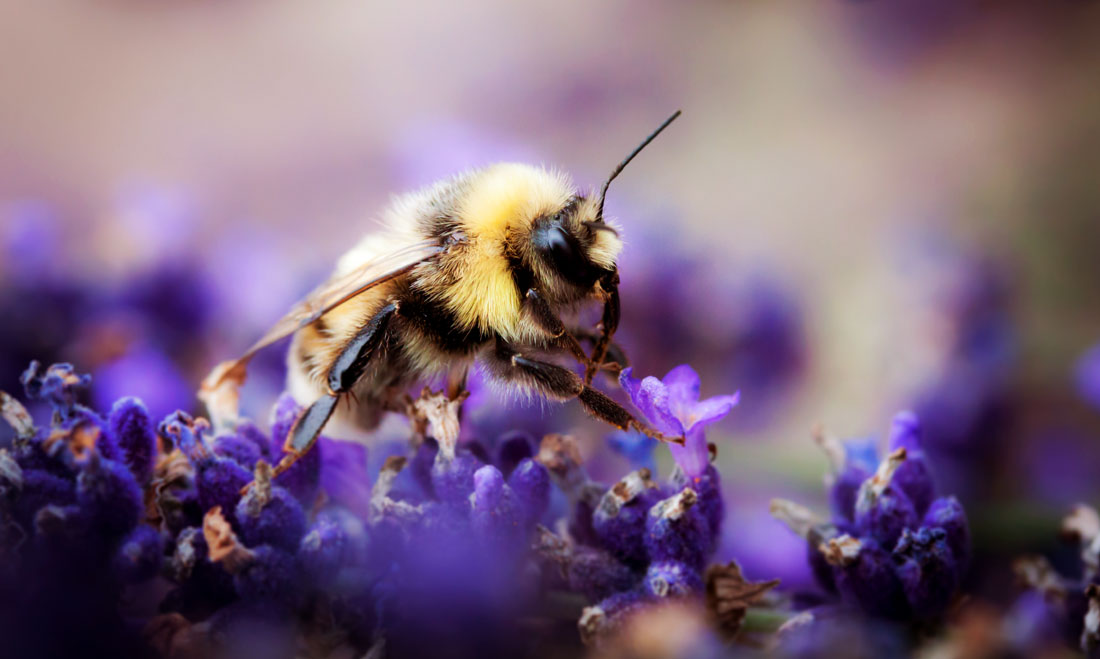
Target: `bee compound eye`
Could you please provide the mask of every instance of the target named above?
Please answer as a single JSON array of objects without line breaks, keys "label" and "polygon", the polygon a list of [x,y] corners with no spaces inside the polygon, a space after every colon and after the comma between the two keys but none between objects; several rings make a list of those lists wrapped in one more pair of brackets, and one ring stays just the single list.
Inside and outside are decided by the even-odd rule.
[{"label": "bee compound eye", "polygon": [[542,248],[554,267],[561,276],[570,281],[579,285],[591,285],[598,275],[582,250],[581,246],[573,236],[560,226],[552,226],[544,234]]},{"label": "bee compound eye", "polygon": [[570,262],[575,262],[578,257],[578,251],[574,240],[560,227],[552,227],[547,233],[546,237],[548,250],[556,265],[560,268]]}]

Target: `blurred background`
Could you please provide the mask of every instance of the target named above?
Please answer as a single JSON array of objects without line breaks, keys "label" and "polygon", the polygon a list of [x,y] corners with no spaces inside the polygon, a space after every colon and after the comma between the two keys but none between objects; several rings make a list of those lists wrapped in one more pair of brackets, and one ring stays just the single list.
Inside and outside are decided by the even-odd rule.
[{"label": "blurred background", "polygon": [[[597,187],[613,165],[676,107],[685,115],[615,181],[606,207],[625,226],[623,342],[639,374],[660,374],[685,361],[703,372],[703,396],[741,390],[742,406],[713,433],[732,506],[720,559],[738,557],[752,577],[783,576],[790,585],[808,582],[803,543],[767,517],[767,500],[784,495],[825,508],[822,479],[827,464],[809,438],[817,422],[841,438],[883,438],[893,412],[910,407],[922,415],[941,488],[964,498],[982,558],[972,589],[993,596],[1009,588],[1007,561],[1025,550],[1057,554],[1057,519],[1076,501],[1100,502],[1100,353],[1087,353],[1100,339],[1100,4],[1074,1],[981,3],[952,0],[799,3],[503,2],[377,6],[361,2],[103,2],[0,4],[0,388],[14,393],[28,360],[68,360],[95,377],[89,396],[100,408],[124,393],[142,396],[158,416],[183,405],[199,411],[192,392],[211,365],[236,355],[327,272],[343,249],[371,226],[390,196],[463,169],[504,159],[544,163],[570,172],[582,187]],[[606,447],[606,429],[566,408],[524,408],[494,420],[500,404],[490,399],[474,433],[513,427],[577,432],[606,480],[621,476],[627,462]],[[276,347],[256,365],[246,392],[245,409],[262,420],[282,385],[282,356]],[[663,474],[672,462],[658,449]]]}]

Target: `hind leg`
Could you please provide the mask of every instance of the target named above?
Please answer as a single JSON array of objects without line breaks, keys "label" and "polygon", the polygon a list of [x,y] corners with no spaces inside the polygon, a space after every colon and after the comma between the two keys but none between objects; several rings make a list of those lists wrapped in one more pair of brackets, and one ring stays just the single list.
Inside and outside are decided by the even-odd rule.
[{"label": "hind leg", "polygon": [[328,391],[304,410],[290,429],[283,449],[286,454],[275,467],[275,476],[285,471],[312,447],[331,416],[342,395],[349,395],[353,386],[362,376],[382,341],[392,319],[398,313],[398,302],[391,302],[379,310],[355,337],[348,343],[329,369],[326,379]]}]

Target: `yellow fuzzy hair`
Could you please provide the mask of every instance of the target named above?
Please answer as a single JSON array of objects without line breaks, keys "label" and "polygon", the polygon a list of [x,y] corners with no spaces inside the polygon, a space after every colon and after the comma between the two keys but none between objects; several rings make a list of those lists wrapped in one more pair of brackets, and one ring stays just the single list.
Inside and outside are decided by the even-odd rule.
[{"label": "yellow fuzzy hair", "polygon": [[458,214],[469,242],[462,285],[452,288],[445,301],[463,328],[479,327],[487,331],[496,331],[509,340],[522,339],[520,299],[502,249],[509,232],[524,227],[536,218],[563,206],[574,192],[568,182],[562,175],[533,166],[509,163],[492,166],[478,175],[458,205]]}]

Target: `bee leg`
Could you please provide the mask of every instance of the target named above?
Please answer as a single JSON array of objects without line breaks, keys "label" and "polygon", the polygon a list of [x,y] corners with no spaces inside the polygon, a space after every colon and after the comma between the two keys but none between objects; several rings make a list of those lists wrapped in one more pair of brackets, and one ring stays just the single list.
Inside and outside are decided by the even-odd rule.
[{"label": "bee leg", "polygon": [[326,394],[310,405],[295,421],[288,434],[283,447],[284,455],[274,469],[273,475],[277,476],[285,471],[306,453],[310,450],[335,409],[340,397],[336,394]]},{"label": "bee leg", "polygon": [[621,314],[618,290],[619,278],[618,273],[614,272],[608,277],[600,281],[600,286],[604,291],[606,296],[601,324],[601,336],[593,350],[589,365],[586,369],[584,381],[586,385],[591,383],[595,375],[600,369],[607,354],[611,339],[617,329]]},{"label": "bee leg", "polygon": [[591,415],[622,430],[634,429],[658,440],[675,443],[683,443],[683,438],[668,437],[638,420],[625,408],[602,392],[584,383],[581,377],[572,371],[556,364],[529,358],[501,340],[492,353],[494,373],[503,379],[515,381],[533,388],[550,398],[561,400],[577,399]]},{"label": "bee leg", "polygon": [[378,311],[343,349],[334,362],[327,375],[327,382],[330,392],[337,394],[348,392],[364,373],[375,351],[381,343],[392,317],[397,314],[399,307],[398,302],[391,302]]},{"label": "bee leg", "polygon": [[575,337],[571,334],[558,316],[554,314],[548,303],[535,288],[529,288],[525,296],[525,306],[530,310],[532,318],[541,329],[546,332],[562,347],[568,350],[586,369],[591,367],[590,361],[583,348]]},{"label": "bee leg", "polygon": [[328,392],[308,407],[297,419],[289,432],[283,448],[286,454],[275,467],[275,476],[283,472],[310,449],[333,413],[341,395],[350,394],[353,386],[359,380],[384,337],[390,321],[397,312],[398,304],[393,302],[383,307],[344,348],[334,362],[327,375]]},{"label": "bee leg", "polygon": [[[616,342],[612,340],[607,345],[605,361],[601,368],[604,370],[611,370],[616,374],[624,368],[630,365],[630,361],[624,349]],[[581,341],[589,342],[594,346],[598,344],[602,337],[602,333],[581,327],[570,328],[570,332]]]}]

